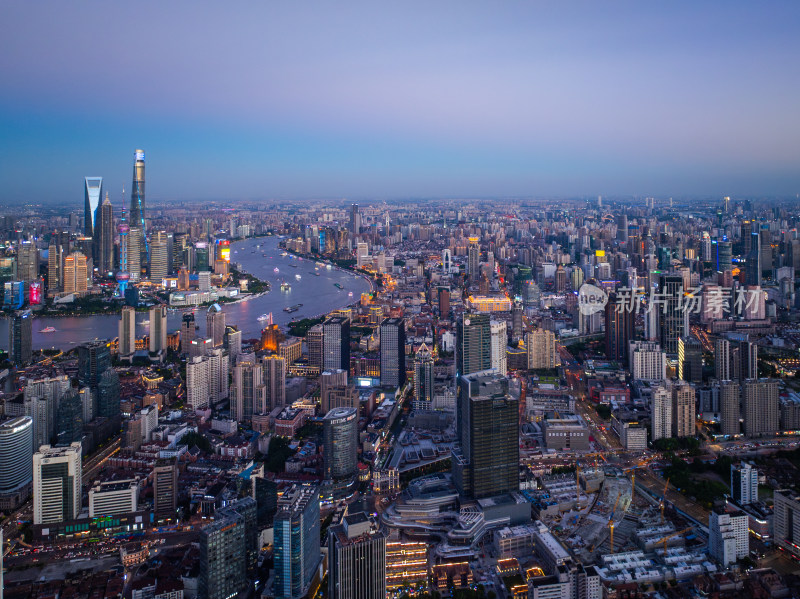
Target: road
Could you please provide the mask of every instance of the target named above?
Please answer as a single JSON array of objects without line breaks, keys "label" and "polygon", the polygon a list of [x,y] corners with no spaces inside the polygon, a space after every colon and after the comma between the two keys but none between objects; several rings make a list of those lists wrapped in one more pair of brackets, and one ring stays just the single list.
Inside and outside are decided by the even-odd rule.
[{"label": "road", "polygon": [[86,485],[88,481],[93,480],[100,470],[107,459],[118,452],[121,446],[121,435],[118,435],[109,445],[105,447],[99,452],[95,454],[83,463],[82,479]]}]

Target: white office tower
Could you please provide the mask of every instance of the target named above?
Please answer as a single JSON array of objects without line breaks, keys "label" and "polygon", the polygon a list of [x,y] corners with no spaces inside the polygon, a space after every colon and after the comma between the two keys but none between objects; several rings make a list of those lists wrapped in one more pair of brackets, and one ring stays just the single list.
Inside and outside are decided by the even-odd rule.
[{"label": "white office tower", "polygon": [[53,447],[43,444],[33,456],[33,494],[34,498],[33,515],[33,524],[59,523],[76,519],[81,510],[82,486],[81,442],[76,442],[66,447]]},{"label": "white office tower", "polygon": [[666,355],[662,350],[660,344],[654,342],[644,341],[634,341],[630,343],[629,356],[629,362],[631,369],[632,377],[637,380],[642,380],[661,381],[666,379]]},{"label": "white office tower", "polygon": [[119,480],[95,483],[88,493],[89,503],[89,514],[91,518],[122,514],[127,514],[137,511],[138,505],[139,479],[134,479]]},{"label": "white office tower", "polygon": [[718,508],[713,509],[709,517],[709,555],[716,560],[724,567],[728,566],[749,555],[749,540],[748,517],[743,511],[725,512],[724,508]]},{"label": "white office tower", "polygon": [[669,389],[665,386],[659,386],[652,392],[651,415],[651,440],[655,441],[659,439],[672,437],[672,395]]},{"label": "white office tower", "polygon": [[152,432],[158,427],[158,409],[157,405],[152,404],[142,408],[140,412],[141,424],[142,439],[145,443],[150,441]]},{"label": "white office tower", "polygon": [[490,325],[491,333],[491,368],[497,371],[504,376],[507,374],[507,342],[506,321],[492,321]]},{"label": "white office tower", "polygon": [[135,330],[135,308],[128,306],[122,308],[122,312],[118,326],[118,338],[119,336],[118,352],[120,357],[131,356],[136,350],[135,343],[136,341]]},{"label": "white office tower", "polygon": [[149,313],[150,322],[149,327],[149,351],[152,353],[167,352],[167,306],[155,306],[150,308]]},{"label": "white office tower", "polygon": [[138,283],[141,278],[141,261],[143,238],[142,229],[138,227],[131,227],[127,236],[123,236],[127,239],[127,265],[131,283]]},{"label": "white office tower", "polygon": [[30,416],[19,416],[0,423],[0,472],[0,510],[8,512],[15,509],[25,501],[30,496],[32,483],[32,456],[33,422]]},{"label": "white office tower", "polygon": [[187,394],[187,404],[193,410],[200,410],[207,409],[209,405],[211,386],[211,362],[209,358],[205,356],[197,356],[192,358],[187,364],[187,382],[186,386]]},{"label": "white office tower", "polygon": [[758,472],[753,464],[746,462],[739,464],[735,464],[731,465],[731,491],[733,500],[740,505],[747,505],[758,501]]}]

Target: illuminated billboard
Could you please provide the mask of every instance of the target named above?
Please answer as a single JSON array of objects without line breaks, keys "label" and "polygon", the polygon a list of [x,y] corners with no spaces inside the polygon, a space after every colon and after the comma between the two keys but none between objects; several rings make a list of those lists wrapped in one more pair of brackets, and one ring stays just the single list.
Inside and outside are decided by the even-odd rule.
[{"label": "illuminated billboard", "polygon": [[41,282],[37,281],[33,281],[30,285],[29,292],[29,303],[32,305],[40,305],[42,298],[42,286]]}]

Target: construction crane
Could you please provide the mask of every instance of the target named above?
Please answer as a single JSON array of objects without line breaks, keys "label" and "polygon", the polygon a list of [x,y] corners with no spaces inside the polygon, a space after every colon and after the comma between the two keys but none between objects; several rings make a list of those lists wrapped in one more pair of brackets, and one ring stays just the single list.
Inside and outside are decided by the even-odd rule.
[{"label": "construction crane", "polygon": [[667,478],[665,484],[659,506],[660,512],[660,520],[662,525],[664,522],[664,518],[665,496],[668,489],[670,478]]},{"label": "construction crane", "polygon": [[658,544],[663,542],[664,546],[664,552],[666,556],[668,540],[674,537],[682,535],[693,530],[692,526],[684,529],[671,533],[665,536],[655,544]]},{"label": "construction crane", "polygon": [[615,503],[610,515],[608,524],[610,531],[610,550],[613,555],[614,552],[614,523],[613,518],[620,499],[621,497],[621,493],[618,493]]}]

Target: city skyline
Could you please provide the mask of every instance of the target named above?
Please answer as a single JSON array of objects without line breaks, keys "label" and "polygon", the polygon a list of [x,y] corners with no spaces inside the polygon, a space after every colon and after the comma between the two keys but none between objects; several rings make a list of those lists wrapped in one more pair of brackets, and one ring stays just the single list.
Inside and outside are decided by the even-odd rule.
[{"label": "city skyline", "polygon": [[446,3],[375,7],[355,2],[334,9],[323,5],[263,6],[235,12],[211,5],[138,8],[50,4],[44,16],[19,3],[7,8],[3,46],[14,59],[1,65],[4,168],[0,169],[0,184],[9,203],[79,201],[83,176],[101,174],[116,206],[123,186],[130,186],[130,153],[140,146],[149,153],[148,194],[150,201],[198,200],[450,197],[454,198],[622,196],[795,196],[800,189],[797,172],[799,123],[793,101],[798,91],[798,42],[791,31],[800,10],[791,3],[771,3],[768,10],[745,2],[714,6],[576,3],[566,7]]}]

